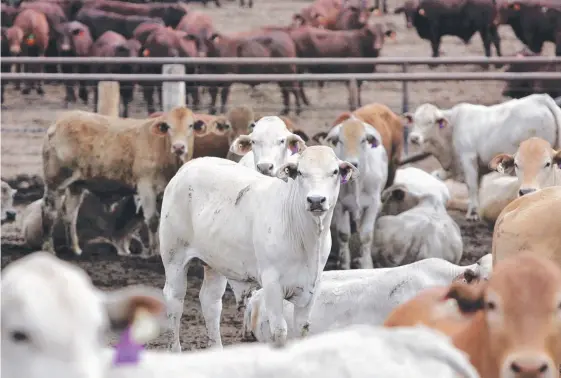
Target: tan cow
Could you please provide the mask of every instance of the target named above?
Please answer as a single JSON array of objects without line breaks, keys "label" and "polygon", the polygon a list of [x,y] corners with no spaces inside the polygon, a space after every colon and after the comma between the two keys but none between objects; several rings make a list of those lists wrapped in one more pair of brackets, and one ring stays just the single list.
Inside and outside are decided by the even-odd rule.
[{"label": "tan cow", "polygon": [[505,154],[500,154],[493,158],[489,164],[490,168],[500,173],[515,174],[518,178],[520,184],[520,188],[518,194],[521,196],[546,187],[561,185],[561,150],[555,151],[549,142],[541,138],[534,137],[521,142],[515,155]]},{"label": "tan cow", "polygon": [[[553,378],[559,376],[558,369],[561,362],[561,270],[547,260],[528,253],[523,255],[507,259],[496,265],[488,282],[483,281],[473,285],[457,282],[452,284],[448,290],[433,289],[396,308],[384,324],[389,327],[424,325],[437,329],[451,336],[454,345],[469,355],[471,362],[483,378]],[[458,311],[451,303],[447,303],[447,299],[456,299]]]},{"label": "tan cow", "polygon": [[550,187],[518,198],[505,207],[501,213],[496,223],[493,236],[492,252],[493,256],[493,265],[509,256],[528,251],[553,260],[561,269],[561,187]]},{"label": "tan cow", "polygon": [[395,114],[385,105],[377,103],[371,103],[356,110],[352,113],[346,112],[341,114],[333,124],[334,125],[339,124],[353,115],[376,128],[381,135],[384,147],[388,155],[388,175],[385,189],[392,185],[395,177],[395,173],[399,165],[403,148],[403,124],[400,117]]}]

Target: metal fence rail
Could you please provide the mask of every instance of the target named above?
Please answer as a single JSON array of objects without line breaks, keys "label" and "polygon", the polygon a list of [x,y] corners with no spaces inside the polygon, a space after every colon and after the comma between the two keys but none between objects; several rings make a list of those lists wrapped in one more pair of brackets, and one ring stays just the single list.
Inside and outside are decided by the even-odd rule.
[{"label": "metal fence rail", "polygon": [[146,57],[131,58],[83,57],[2,57],[2,62],[8,64],[27,63],[52,64],[93,64],[97,65],[112,64],[176,64],[199,65],[267,65],[289,64],[294,65],[361,65],[365,64],[388,65],[421,65],[432,64],[453,65],[482,64],[498,64],[527,63],[533,64],[554,63],[561,63],[561,57],[551,56],[525,57],[482,57],[478,56],[472,57],[441,57],[437,58],[423,57],[390,57],[368,58],[252,58],[227,57],[219,58],[202,57],[184,58],[178,57],[168,58]]}]

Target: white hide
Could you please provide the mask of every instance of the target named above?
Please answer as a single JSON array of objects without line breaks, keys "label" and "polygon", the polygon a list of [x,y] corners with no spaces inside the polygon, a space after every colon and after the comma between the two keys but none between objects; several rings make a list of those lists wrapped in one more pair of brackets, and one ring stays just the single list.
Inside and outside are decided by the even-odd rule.
[{"label": "white hide", "polygon": [[451,199],[450,191],[444,182],[434,177],[433,175],[429,174],[423,170],[415,167],[398,168],[394,180],[394,184],[400,184],[407,185],[409,191],[420,194],[431,194],[436,198],[438,198],[444,205]]},{"label": "white hide", "polygon": [[[104,352],[106,331],[116,330],[112,325],[125,326],[131,315],[136,316],[136,307],[140,302],[145,306],[150,306],[154,303],[161,307],[160,315],[165,311],[159,290],[144,288],[127,288],[113,292],[101,292],[95,288],[86,273],[76,266],[58,259],[48,252],[38,252],[26,256],[8,265],[2,272],[1,323],[1,360],[2,378],[105,378],[109,363]],[[155,337],[153,333],[141,342]]]},{"label": "white hide", "polygon": [[467,355],[454,347],[448,338],[441,333],[422,326],[414,327],[388,328],[364,326],[355,326],[291,343],[280,350],[261,344],[229,346],[222,351],[209,350],[178,354],[159,351],[143,352],[142,360],[138,365],[115,368],[110,371],[107,378],[268,378],[279,378],[283,377],[298,378],[320,377],[325,378],[362,378],[381,377],[404,378],[451,378],[455,377],[478,378],[478,374],[469,361]]},{"label": "white hide", "polygon": [[28,247],[36,250],[41,248],[44,238],[43,232],[42,211],[42,204],[43,200],[41,197],[25,207],[21,215],[21,234],[25,242]]},{"label": "white hide", "polygon": [[462,259],[463,245],[460,228],[447,212],[445,199],[447,198],[436,184],[437,179],[422,171],[408,177],[402,177],[402,182],[394,184],[383,192],[382,197],[384,203],[382,212],[377,221],[372,248],[372,258],[376,267],[395,267],[428,258],[440,258],[456,264]]},{"label": "white hide", "polygon": [[[380,210],[381,202],[381,193],[386,184],[388,173],[388,157],[380,134],[377,129],[364,122],[360,121],[364,127],[363,139],[359,146],[358,156],[348,156],[345,147],[345,137],[341,131],[342,123],[331,129],[326,137],[328,142],[335,138],[341,142],[331,145],[337,155],[340,159],[358,163],[360,178],[352,184],[341,188],[338,201],[335,209],[333,221],[337,230],[337,239],[339,243],[339,261],[342,269],[351,269],[351,255],[349,243],[351,232],[351,219],[355,221],[361,244],[359,256],[357,258],[357,265],[361,268],[373,268],[371,254],[372,236],[375,228],[376,218]],[[376,139],[375,146],[370,145],[365,138],[369,135]]]},{"label": "white hide", "polygon": [[[473,278],[488,279],[492,269],[492,254],[487,254],[474,264],[466,266],[459,266],[437,258],[426,259],[415,263],[394,268],[381,268],[323,272],[317,298],[311,313],[310,334],[321,333],[355,324],[382,325],[389,314],[395,307],[411,299],[421,291],[432,287],[449,285],[452,281],[466,273]],[[269,331],[266,305],[263,299],[263,290],[257,290],[252,295],[248,302],[244,315],[243,332],[246,337],[251,334],[262,343],[269,339]],[[289,301],[284,301],[284,315],[292,335],[294,330],[290,321],[294,307]]]},{"label": "white hide", "polygon": [[489,223],[493,223],[497,220],[499,215],[502,211],[509,203],[517,198],[520,185],[518,181],[517,177],[507,176],[497,172],[491,172],[483,177],[481,181],[481,186],[479,195],[480,201],[480,207],[479,214],[482,219]]},{"label": "white hide", "polygon": [[246,155],[239,162],[244,166],[255,169],[262,174],[270,176],[274,176],[282,165],[288,161],[289,157],[305,148],[305,143],[300,136],[294,134],[288,130],[285,123],[278,116],[268,116],[262,118],[256,122],[254,127],[249,135],[240,135],[231,145],[231,151],[239,155]]},{"label": "white hide", "polygon": [[10,187],[8,183],[1,181],[1,224],[7,223],[15,221],[16,217],[16,212],[13,206],[13,199],[17,191],[17,190]]},{"label": "white hide", "polygon": [[488,165],[492,158],[501,153],[515,153],[520,143],[531,137],[540,137],[550,142],[555,149],[561,145],[561,110],[548,94],[534,94],[523,98],[510,100],[500,104],[489,106],[460,103],[450,109],[440,109],[431,104],[420,105],[412,117],[413,127],[408,139],[413,143],[420,144],[425,152],[430,152],[438,159],[443,168],[435,173],[439,179],[454,178],[467,184],[469,195],[469,202],[466,217],[471,220],[478,220],[479,200],[479,174],[488,172]]},{"label": "white hide", "polygon": [[173,339],[171,347],[175,351],[180,351],[179,329],[186,288],[186,269],[190,260],[196,257],[208,264],[199,296],[211,345],[221,346],[220,327],[221,300],[228,280],[239,303],[256,283],[264,288],[271,317],[272,341],[282,345],[286,339],[286,323],[282,315],[282,300],[287,297],[296,307],[294,317],[299,329],[305,335],[309,314],[320,275],[324,267],[331,248],[330,224],[341,181],[350,181],[359,173],[351,164],[339,160],[329,147],[315,146],[304,149],[296,163],[288,163],[279,169],[278,177],[269,177],[230,161],[209,157],[199,158],[185,164],[168,184],[163,197],[160,227],[161,254],[166,276],[164,294],[170,304],[170,319]]}]

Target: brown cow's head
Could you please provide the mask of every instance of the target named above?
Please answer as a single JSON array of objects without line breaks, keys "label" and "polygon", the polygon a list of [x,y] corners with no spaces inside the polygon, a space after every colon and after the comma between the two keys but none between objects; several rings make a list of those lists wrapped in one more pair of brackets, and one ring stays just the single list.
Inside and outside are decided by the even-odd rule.
[{"label": "brown cow's head", "polygon": [[454,344],[469,354],[472,362],[483,377],[517,378],[530,377],[551,378],[558,377],[558,368],[561,361],[561,271],[557,265],[545,259],[528,253],[505,259],[496,265],[489,281],[469,286],[458,282],[452,284],[447,297],[456,299],[462,313],[475,313],[470,326],[454,339]]},{"label": "brown cow's head", "polygon": [[86,25],[76,21],[65,23],[56,28],[55,34],[57,50],[61,56],[88,56],[93,42],[89,29]]},{"label": "brown cow's head", "polygon": [[22,45],[24,38],[24,32],[19,26],[13,26],[5,30],[5,36],[8,42],[10,54],[16,56],[20,54],[22,50]]},{"label": "brown cow's head", "polygon": [[514,174],[518,177],[520,185],[519,195],[521,196],[555,184],[555,178],[561,167],[561,151],[557,151],[553,150],[550,143],[540,138],[534,137],[522,142],[514,155],[506,154],[501,154],[492,159],[489,165],[490,168],[501,173]]}]

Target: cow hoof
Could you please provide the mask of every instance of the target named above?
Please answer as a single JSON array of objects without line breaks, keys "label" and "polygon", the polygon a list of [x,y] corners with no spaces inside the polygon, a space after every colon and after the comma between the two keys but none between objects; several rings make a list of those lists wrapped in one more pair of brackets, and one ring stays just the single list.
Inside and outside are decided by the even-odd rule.
[{"label": "cow hoof", "polygon": [[44,92],[43,88],[37,88],[37,90],[36,90],[38,95],[43,96],[44,96],[45,92]]},{"label": "cow hoof", "polygon": [[30,94],[31,89],[30,88],[26,88],[24,89],[20,92],[24,95],[26,95]]},{"label": "cow hoof", "polygon": [[478,214],[475,210],[470,211],[472,212],[468,212],[468,214],[466,214],[466,220],[473,222],[476,222],[480,220],[480,218]]}]

